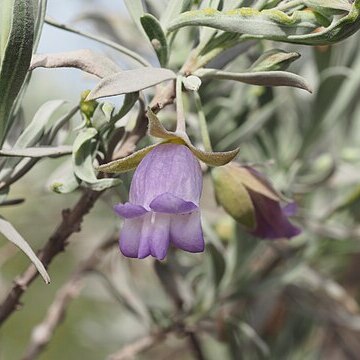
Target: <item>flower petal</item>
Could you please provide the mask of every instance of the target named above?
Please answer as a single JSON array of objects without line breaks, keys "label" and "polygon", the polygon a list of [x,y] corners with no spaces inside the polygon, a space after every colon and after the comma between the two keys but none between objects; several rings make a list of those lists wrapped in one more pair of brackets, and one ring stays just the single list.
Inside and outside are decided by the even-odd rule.
[{"label": "flower petal", "polygon": [[119,245],[121,251],[125,256],[133,258],[137,258],[138,256],[141,233],[144,217],[137,217],[139,218],[127,219],[125,220],[120,233]]},{"label": "flower petal", "polygon": [[150,211],[150,203],[157,197],[165,193],[169,193],[185,201],[190,201],[198,206],[202,188],[202,174],[199,162],[185,145],[173,144],[161,144],[155,147],[143,160],[137,168],[134,174],[130,188],[129,199],[130,203],[141,205]]},{"label": "flower petal", "polygon": [[147,211],[145,208],[139,205],[135,205],[128,202],[124,204],[118,204],[114,206],[114,210],[118,215],[123,217],[127,219],[135,218],[144,215]]},{"label": "flower petal", "polygon": [[170,234],[171,242],[177,247],[186,251],[194,253],[204,251],[204,240],[201,225],[200,214],[199,210],[189,214],[171,215]]},{"label": "flower petal", "polygon": [[152,213],[152,224],[150,244],[150,249],[151,255],[155,257],[159,260],[164,259],[167,253],[168,248],[170,241],[170,236],[169,232],[170,226],[170,221],[171,219],[169,215],[162,214],[158,214]]},{"label": "flower petal", "polygon": [[252,233],[254,235],[263,238],[271,239],[284,238],[290,238],[300,234],[301,230],[290,223],[286,215],[281,208],[279,203],[255,192],[249,191],[252,200],[254,205],[257,225],[255,229]]},{"label": "flower petal", "polygon": [[167,192],[156,197],[150,204],[150,208],[154,211],[158,213],[177,214],[184,214],[192,212],[197,209],[199,209],[197,205],[190,201],[186,201],[172,194]]}]

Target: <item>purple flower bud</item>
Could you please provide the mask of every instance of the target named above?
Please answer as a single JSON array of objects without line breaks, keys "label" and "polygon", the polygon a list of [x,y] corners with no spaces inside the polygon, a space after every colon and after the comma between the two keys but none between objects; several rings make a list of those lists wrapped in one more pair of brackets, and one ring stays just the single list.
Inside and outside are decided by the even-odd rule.
[{"label": "purple flower bud", "polygon": [[291,224],[288,218],[296,213],[296,204],[292,203],[282,208],[280,204],[280,196],[265,177],[254,169],[246,166],[241,166],[235,163],[231,163],[224,166],[213,169],[213,178],[215,187],[216,197],[218,201],[231,216],[245,227],[249,232],[258,237],[267,239],[288,238],[294,237],[300,233],[300,229]]},{"label": "purple flower bud", "polygon": [[282,208],[278,202],[250,190],[249,193],[255,210],[256,228],[251,233],[255,236],[262,238],[268,239],[291,238],[300,234],[301,230],[297,227],[291,224],[289,220],[287,210],[289,205]]},{"label": "purple flower bud", "polygon": [[181,249],[191,252],[201,252],[205,249],[200,218],[199,204],[202,188],[202,174],[199,162],[186,146],[170,143],[157,145],[152,151],[145,156],[135,171],[132,181],[129,194],[129,203],[119,204],[114,207],[117,214],[125,218],[120,235],[120,250],[126,256],[136,258],[144,258],[150,255],[160,260],[165,257],[170,243]]}]

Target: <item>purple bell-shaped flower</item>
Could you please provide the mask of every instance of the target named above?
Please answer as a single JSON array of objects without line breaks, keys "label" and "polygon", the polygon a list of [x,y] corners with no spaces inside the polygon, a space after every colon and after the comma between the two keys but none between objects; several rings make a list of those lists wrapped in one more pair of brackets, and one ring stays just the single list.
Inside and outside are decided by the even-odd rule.
[{"label": "purple bell-shaped flower", "polygon": [[129,194],[129,203],[115,205],[115,212],[125,219],[120,235],[120,250],[126,256],[136,258],[144,258],[150,255],[160,260],[165,257],[170,243],[179,248],[191,252],[202,252],[204,248],[204,240],[201,226],[199,204],[202,188],[202,174],[199,162],[187,146],[173,143],[165,143],[157,146],[146,155],[136,169],[132,181]]}]

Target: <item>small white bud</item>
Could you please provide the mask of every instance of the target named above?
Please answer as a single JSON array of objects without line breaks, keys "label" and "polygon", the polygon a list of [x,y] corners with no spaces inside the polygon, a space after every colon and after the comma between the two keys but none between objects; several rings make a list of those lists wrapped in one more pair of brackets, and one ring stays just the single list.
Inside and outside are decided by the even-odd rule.
[{"label": "small white bud", "polygon": [[198,91],[199,87],[200,89],[201,83],[202,83],[200,78],[196,76],[192,75],[189,76],[183,79],[183,83],[185,88],[190,91]]}]

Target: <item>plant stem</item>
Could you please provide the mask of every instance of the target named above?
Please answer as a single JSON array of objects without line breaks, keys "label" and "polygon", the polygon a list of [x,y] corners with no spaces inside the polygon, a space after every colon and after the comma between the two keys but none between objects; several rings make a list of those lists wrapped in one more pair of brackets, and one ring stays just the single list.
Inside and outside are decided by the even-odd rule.
[{"label": "plant stem", "polygon": [[176,103],[177,119],[177,123],[176,132],[186,132],[186,122],[185,118],[183,101],[182,94],[182,79],[183,79],[182,75],[179,75],[176,80]]},{"label": "plant stem", "polygon": [[108,46],[128,56],[143,66],[147,67],[151,67],[151,64],[145,59],[135,52],[113,41],[84,32],[73,28],[65,24],[59,23],[56,21],[47,17],[46,16],[45,22],[47,24],[66,31],[85,37]]},{"label": "plant stem", "polygon": [[205,151],[211,152],[213,151],[209,134],[206,120],[202,105],[200,96],[198,92],[194,90],[194,95],[196,110],[197,108],[199,126],[200,128],[200,132]]}]

